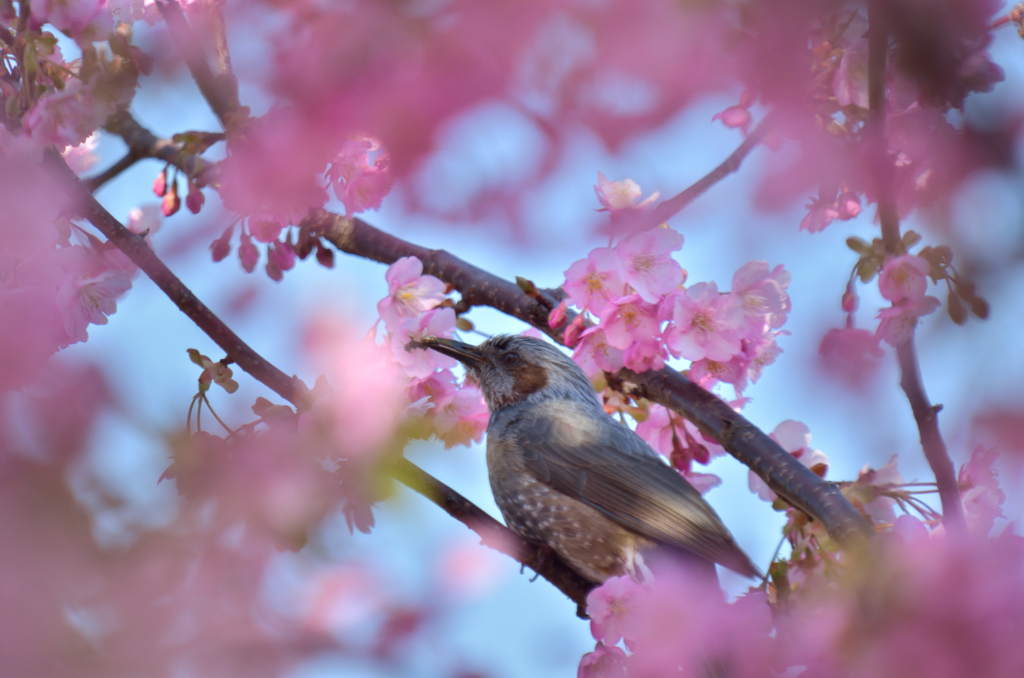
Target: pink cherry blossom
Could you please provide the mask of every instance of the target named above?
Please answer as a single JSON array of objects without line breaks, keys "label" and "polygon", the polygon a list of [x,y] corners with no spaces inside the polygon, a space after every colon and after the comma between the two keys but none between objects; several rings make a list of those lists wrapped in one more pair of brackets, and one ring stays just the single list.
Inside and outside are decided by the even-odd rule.
[{"label": "pink cherry blossom", "polygon": [[80,144],[72,146],[67,146],[62,153],[62,156],[72,170],[77,174],[81,174],[89,171],[96,165],[99,159],[95,152],[99,139],[98,134],[94,131]]},{"label": "pink cherry blossom", "polygon": [[563,300],[548,314],[548,326],[553,329],[556,329],[562,326],[567,320],[567,300]]},{"label": "pink cherry blossom", "polygon": [[665,339],[669,350],[675,356],[694,361],[705,359],[727,361],[741,351],[741,330],[744,320],[744,310],[741,300],[733,294],[719,294],[716,282],[694,284],[686,290],[673,294],[662,305],[663,313],[672,321],[665,332]]},{"label": "pink cherry blossom", "polygon": [[73,271],[68,273],[57,289],[57,307],[61,312],[69,343],[87,341],[88,337],[87,328],[89,324],[105,325],[108,321],[106,317],[116,312],[116,300],[131,288],[131,280],[123,271],[109,270],[92,277],[83,277],[80,273]]},{"label": "pink cherry blossom", "polygon": [[92,135],[104,120],[107,113],[93,98],[92,89],[77,78],[70,78],[63,90],[48,92],[39,98],[23,119],[23,127],[26,134],[41,145],[54,145],[60,148],[82,144]]},{"label": "pink cherry blossom", "polygon": [[593,378],[603,372],[613,373],[624,367],[624,357],[623,350],[616,348],[609,343],[602,327],[598,326],[589,328],[581,333],[579,342],[576,344],[573,358],[588,376]]},{"label": "pink cherry blossom", "polygon": [[961,467],[958,476],[958,481],[965,516],[969,529],[979,535],[986,536],[991,532],[996,518],[1003,517],[1002,506],[1006,497],[997,480],[997,472],[993,466],[999,456],[996,449],[978,445],[974,449],[968,462]]},{"label": "pink cherry blossom", "polygon": [[816,201],[812,201],[808,206],[808,213],[802,220],[800,224],[800,230],[806,230],[809,232],[814,233],[822,231],[833,221],[839,217],[839,210],[835,204]]},{"label": "pink cherry blossom", "polygon": [[772,270],[766,261],[750,261],[734,273],[731,292],[741,301],[746,318],[746,327],[745,338],[751,340],[757,339],[770,328],[777,328],[782,326],[791,307],[791,302],[787,292],[791,279],[790,273],[781,264]]},{"label": "pink cherry blossom", "polygon": [[899,304],[879,310],[878,317],[881,320],[875,334],[894,347],[904,344],[911,337],[920,317],[934,312],[940,305],[939,299],[931,296],[925,296],[920,299],[906,299]]},{"label": "pink cherry blossom", "polygon": [[688,471],[682,473],[686,480],[702,495],[717,487],[722,485],[723,481],[720,477],[714,474]]},{"label": "pink cherry blossom", "polygon": [[863,503],[863,507],[872,521],[878,524],[894,524],[896,520],[894,508],[896,501],[891,497],[880,494],[876,490],[890,490],[902,486],[906,482],[897,467],[898,455],[894,454],[886,464],[876,469],[871,469],[867,464],[863,467],[858,476],[856,484],[869,486],[874,491],[874,495],[870,500]]},{"label": "pink cherry blossom", "polygon": [[446,449],[458,445],[468,445],[472,442],[480,442],[489,422],[489,413],[481,392],[477,387],[464,385],[456,391],[452,399],[432,410],[437,435],[444,442]]},{"label": "pink cherry blossom", "polygon": [[660,193],[656,192],[638,203],[642,194],[640,187],[630,179],[612,182],[607,180],[603,173],[598,172],[598,183],[595,187],[595,192],[602,207],[600,211],[609,211],[613,213],[627,210],[644,209],[658,198]]},{"label": "pink cherry blossom", "polygon": [[590,626],[593,637],[609,646],[617,644],[629,631],[629,618],[634,597],[643,589],[642,585],[635,582],[628,576],[610,577],[603,585],[592,590],[587,596],[587,612],[591,620]]},{"label": "pink cherry blossom", "polygon": [[861,38],[853,41],[843,54],[833,80],[833,89],[836,99],[840,106],[855,105],[864,109],[868,109],[867,73],[868,51],[868,39]]},{"label": "pink cherry blossom", "polygon": [[[681,451],[702,464],[706,464],[713,458],[723,455],[726,451],[721,446],[705,437],[694,425],[685,418],[671,412],[661,405],[651,404],[647,419],[637,424],[636,433],[642,438],[656,451],[672,461]],[[691,454],[699,446],[703,451]]]},{"label": "pink cherry blossom", "polygon": [[[785,420],[778,425],[770,435],[785,451],[791,454],[800,461],[803,465],[822,477],[826,474],[829,464],[826,455],[819,450],[810,448],[811,436],[809,428],[804,423],[794,420]],[[748,484],[751,492],[756,493],[762,500],[772,502],[776,497],[775,493],[751,469],[748,473]]]},{"label": "pink cherry blossom", "polygon": [[252,215],[248,220],[247,224],[249,233],[257,242],[270,243],[276,241],[280,235],[283,229],[287,227],[286,223],[272,215],[258,213]]},{"label": "pink cherry blossom", "polygon": [[636,341],[625,350],[624,357],[624,366],[638,373],[650,370],[658,370],[663,369],[667,355],[662,342],[656,336],[644,341]]},{"label": "pink cherry blossom", "polygon": [[405,346],[409,341],[429,336],[451,338],[454,332],[456,320],[454,308],[435,308],[422,315],[404,318],[393,331],[391,338],[391,347],[395,360],[410,377],[416,379],[424,379],[438,369],[450,369],[456,367],[458,361],[432,350],[422,350],[406,351]]},{"label": "pink cherry blossom", "polygon": [[238,250],[239,259],[245,271],[251,273],[254,269],[259,258],[259,253],[256,247],[252,242],[249,233],[243,229],[240,238],[240,242]]},{"label": "pink cherry blossom", "polygon": [[747,136],[752,120],[751,114],[748,109],[740,105],[733,105],[716,114],[712,117],[712,121],[719,120],[728,128],[740,128],[744,136]]},{"label": "pink cherry blossom", "polygon": [[383,199],[390,191],[394,181],[390,169],[390,157],[385,153],[379,153],[371,165],[368,153],[379,150],[379,141],[366,137],[354,137],[347,140],[338,155],[334,160],[328,174],[338,197],[345,205],[347,214],[351,215],[367,209],[379,209]]},{"label": "pink cherry blossom", "polygon": [[747,369],[750,363],[741,353],[726,361],[717,361],[706,359],[692,362],[689,372],[689,378],[696,383],[706,389],[711,389],[716,383],[721,382],[732,384],[739,395],[747,386]]},{"label": "pink cherry blossom", "polygon": [[883,297],[892,302],[897,303],[904,300],[919,301],[923,299],[928,284],[927,277],[930,270],[930,263],[922,257],[913,255],[903,255],[887,260],[879,277],[879,289]]},{"label": "pink cherry blossom", "polygon": [[578,669],[577,678],[617,678],[626,676],[626,665],[627,655],[621,648],[614,646],[607,646],[599,641],[593,651],[585,654],[581,659]]},{"label": "pink cherry blossom", "polygon": [[601,324],[608,342],[613,347],[625,350],[635,342],[649,343],[655,340],[659,333],[659,323],[656,316],[657,310],[655,306],[644,302],[640,295],[634,294],[614,300],[606,306],[600,317]]},{"label": "pink cherry blossom", "polygon": [[574,262],[565,272],[565,282],[563,287],[573,305],[582,310],[589,310],[596,314],[602,313],[609,300],[623,296],[625,292],[625,284],[620,274],[618,258],[612,248],[596,248],[589,253],[587,258]]},{"label": "pink cherry blossom", "polygon": [[880,357],[884,354],[880,346],[880,336],[863,329],[847,328],[829,330],[823,338],[819,350],[823,366],[828,371],[855,386],[862,386],[867,378],[877,369]]},{"label": "pink cherry blossom", "polygon": [[106,9],[106,0],[31,0],[30,5],[33,20],[40,23],[49,23],[59,30],[68,32],[72,37],[86,39],[90,41],[97,41],[106,39],[113,27],[110,13]]},{"label": "pink cherry blossom", "polygon": [[380,315],[389,331],[397,327],[403,319],[419,315],[439,305],[445,298],[446,285],[439,279],[431,275],[423,275],[423,263],[416,257],[403,257],[390,266],[385,275],[389,289],[389,296],[379,302],[377,306]]},{"label": "pink cherry blossom", "polygon": [[615,246],[615,253],[619,261],[622,278],[648,303],[658,303],[664,295],[677,289],[682,283],[685,276],[681,266],[671,256],[671,252],[679,250],[683,245],[683,236],[675,231],[667,228],[655,228],[632,236]]}]

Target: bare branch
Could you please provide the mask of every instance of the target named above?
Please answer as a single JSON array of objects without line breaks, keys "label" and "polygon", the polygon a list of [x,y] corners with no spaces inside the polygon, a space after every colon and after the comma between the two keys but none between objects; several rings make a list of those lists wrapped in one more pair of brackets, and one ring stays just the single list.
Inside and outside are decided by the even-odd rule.
[{"label": "bare branch", "polygon": [[[895,256],[900,253],[900,231],[899,216],[893,188],[894,165],[889,156],[887,144],[886,78],[889,34],[883,0],[872,0],[869,4],[869,36],[868,87],[869,100],[868,141],[872,154],[872,174],[875,178],[879,220],[884,244],[889,255]],[[964,529],[964,519],[955,470],[938,427],[937,413],[941,407],[932,405],[928,400],[920,374],[913,334],[909,339],[896,350],[901,373],[901,385],[908,399],[917,425],[924,454],[935,476],[943,511],[943,524],[951,531]]]},{"label": "bare branch", "polygon": [[94,192],[107,182],[113,179],[132,166],[145,156],[138,156],[131,149],[127,154],[106,170],[93,177],[82,179],[83,183],[90,192]]},{"label": "bare branch", "polygon": [[675,196],[661,202],[643,220],[637,230],[652,228],[666,221],[681,211],[701,195],[730,174],[737,171],[745,157],[763,140],[770,128],[772,115],[768,114],[755,128],[750,134],[728,158],[696,182]]}]

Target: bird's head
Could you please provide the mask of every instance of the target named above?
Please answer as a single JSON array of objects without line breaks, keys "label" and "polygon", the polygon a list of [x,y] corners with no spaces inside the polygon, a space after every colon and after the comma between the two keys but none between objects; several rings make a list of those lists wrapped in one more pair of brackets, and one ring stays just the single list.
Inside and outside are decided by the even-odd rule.
[{"label": "bird's head", "polygon": [[431,337],[408,343],[407,350],[423,348],[431,349],[458,360],[465,365],[470,379],[479,384],[491,412],[527,400],[536,401],[552,398],[570,398],[598,404],[591,382],[573,360],[553,345],[542,340],[523,336],[499,335],[475,346],[455,340]]}]

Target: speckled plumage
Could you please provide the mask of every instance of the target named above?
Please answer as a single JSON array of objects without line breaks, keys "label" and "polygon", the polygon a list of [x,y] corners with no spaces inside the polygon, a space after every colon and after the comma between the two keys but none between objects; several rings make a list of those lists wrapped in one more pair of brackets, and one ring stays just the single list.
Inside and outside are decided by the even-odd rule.
[{"label": "speckled plumage", "polygon": [[627,572],[636,578],[645,568],[642,554],[662,544],[752,577],[758,572],[699,493],[631,430],[605,413],[587,377],[570,358],[552,345],[534,338],[496,337],[476,347],[449,340],[433,339],[421,343],[463,361],[471,377],[480,384],[491,413],[487,439],[487,462],[493,495],[509,528],[528,539],[547,544],[584,577],[596,583]]}]

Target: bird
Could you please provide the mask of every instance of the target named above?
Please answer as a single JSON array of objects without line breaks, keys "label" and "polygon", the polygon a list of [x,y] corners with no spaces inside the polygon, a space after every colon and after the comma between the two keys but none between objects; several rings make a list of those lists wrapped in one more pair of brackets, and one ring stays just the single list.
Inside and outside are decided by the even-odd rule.
[{"label": "bird", "polygon": [[582,578],[599,585],[611,577],[627,575],[639,583],[654,577],[647,561],[653,555],[671,553],[698,569],[715,576],[714,562],[747,577],[760,577],[760,573],[701,494],[630,428],[606,413],[588,377],[570,357],[548,341],[520,335],[497,335],[476,346],[449,338],[427,337],[409,343],[407,350],[431,349],[462,362],[469,380],[479,385],[489,410],[486,455],[489,479],[495,501],[508,527],[527,540],[549,547]]}]

